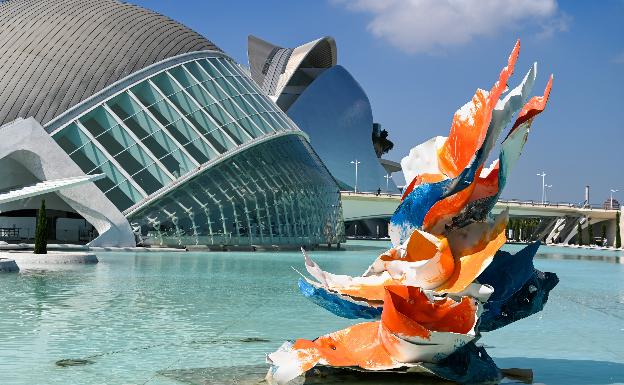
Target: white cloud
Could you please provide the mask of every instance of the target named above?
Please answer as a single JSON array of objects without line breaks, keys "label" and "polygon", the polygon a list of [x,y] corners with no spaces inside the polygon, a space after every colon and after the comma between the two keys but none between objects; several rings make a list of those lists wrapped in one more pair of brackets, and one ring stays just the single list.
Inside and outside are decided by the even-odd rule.
[{"label": "white cloud", "polygon": [[480,36],[493,36],[499,31],[505,28],[518,28],[522,23],[532,22],[543,28],[538,37],[547,37],[559,31],[566,31],[571,18],[558,10],[557,0],[330,0],[334,3],[342,5],[353,11],[370,13],[374,17],[367,27],[373,35],[386,40],[403,51],[410,53],[435,53],[446,47],[464,44]]}]

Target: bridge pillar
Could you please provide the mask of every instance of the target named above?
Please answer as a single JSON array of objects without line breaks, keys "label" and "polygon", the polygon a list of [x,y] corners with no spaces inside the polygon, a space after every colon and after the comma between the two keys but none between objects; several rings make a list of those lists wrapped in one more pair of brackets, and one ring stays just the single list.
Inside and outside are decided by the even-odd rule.
[{"label": "bridge pillar", "polygon": [[[620,239],[624,242],[624,209],[622,208],[620,208],[620,222],[619,226],[620,230]],[[624,247],[624,243],[623,244]],[[615,231],[614,232],[615,234]]]}]

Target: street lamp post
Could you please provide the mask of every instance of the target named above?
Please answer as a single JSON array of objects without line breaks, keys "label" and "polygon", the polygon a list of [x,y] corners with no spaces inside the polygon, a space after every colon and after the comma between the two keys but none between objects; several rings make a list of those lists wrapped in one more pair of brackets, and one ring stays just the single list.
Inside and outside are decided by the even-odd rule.
[{"label": "street lamp post", "polygon": [[611,189],[610,192],[611,192],[610,197],[610,208],[612,211],[613,207],[613,193],[617,192],[620,190],[618,189]]},{"label": "street lamp post", "polygon": [[540,173],[542,174],[536,174],[537,176],[541,176],[542,178],[542,204],[546,203],[545,202],[545,190],[546,186],[545,181],[545,176],[548,175],[544,172]]},{"label": "street lamp post", "polygon": [[389,180],[393,178],[392,177],[390,174],[386,174],[384,177],[386,180],[386,192],[389,192]]},{"label": "street lamp post", "polygon": [[[544,197],[544,202],[542,203],[548,202],[547,195],[547,190],[545,190]],[[545,189],[548,189],[553,187],[553,185],[545,185]]]},{"label": "street lamp post", "polygon": [[358,166],[361,162],[356,159],[355,160],[350,162],[350,163],[355,165],[355,179],[354,192],[357,193],[358,174]]}]

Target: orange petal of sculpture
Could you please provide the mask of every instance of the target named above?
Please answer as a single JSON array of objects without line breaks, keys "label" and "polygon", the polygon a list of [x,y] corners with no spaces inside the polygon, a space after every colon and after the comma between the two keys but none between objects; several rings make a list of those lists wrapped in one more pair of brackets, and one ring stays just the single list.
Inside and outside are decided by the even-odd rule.
[{"label": "orange petal of sculpture", "polygon": [[268,359],[273,366],[267,376],[268,384],[284,384],[319,364],[341,367],[358,367],[368,370],[383,370],[404,367],[414,363],[439,360],[456,349],[458,342],[466,343],[475,337],[474,328],[478,318],[479,304],[474,300],[464,296],[458,303],[450,298],[430,299],[420,288],[405,286],[390,286],[385,288],[384,304],[381,321],[361,323],[342,330],[322,336],[312,341],[300,339],[292,343],[286,343],[276,352],[268,355]]},{"label": "orange petal of sculpture", "polygon": [[490,123],[492,111],[504,90],[506,89],[508,80],[512,74],[519,54],[520,44],[519,39],[509,57],[507,65],[501,72],[498,80],[489,92],[477,90],[472,100],[455,113],[449,136],[442,148],[438,151],[440,170],[449,177],[457,177],[462,170],[467,167],[470,161],[482,144]]},{"label": "orange petal of sculpture", "polygon": [[[473,340],[479,336],[479,324],[490,322],[488,331],[510,322],[497,320],[505,301],[522,292],[520,285],[532,285],[539,280],[531,261],[538,247],[527,248],[519,258],[499,251],[506,241],[507,210],[493,217],[491,211],[505,184],[506,180],[525,143],[532,120],[545,108],[552,86],[552,74],[542,96],[528,99],[537,74],[537,64],[533,65],[518,86],[507,92],[507,84],[514,70],[520,47],[519,40],[514,47],[497,81],[489,91],[478,89],[472,99],[455,113],[448,138],[435,137],[413,148],[401,163],[408,184],[399,207],[391,219],[390,228],[393,247],[377,257],[362,276],[337,275],[325,271],[304,252],[306,270],[314,279],[300,279],[300,290],[317,304],[342,317],[376,320],[357,324],[312,340],[301,339],[285,343],[275,352],[268,355],[267,360],[271,365],[267,378],[269,384],[283,385],[319,364],[337,367],[355,367],[365,371],[399,370],[424,371],[436,374],[435,365],[448,365],[446,358],[452,354],[460,354],[460,361],[478,360],[496,373],[498,369],[492,362],[470,354],[477,350]],[[486,169],[484,164],[502,132],[518,112],[518,117],[501,145],[499,158]],[[493,378],[481,378],[479,373],[469,373],[469,377],[489,381]],[[507,282],[503,279],[516,270],[523,270]],[[448,377],[448,369],[441,377],[460,380],[467,377]],[[533,290],[549,291],[557,282],[547,288]],[[515,265],[505,267],[506,260]],[[520,297],[524,301],[533,301],[527,297]]]}]

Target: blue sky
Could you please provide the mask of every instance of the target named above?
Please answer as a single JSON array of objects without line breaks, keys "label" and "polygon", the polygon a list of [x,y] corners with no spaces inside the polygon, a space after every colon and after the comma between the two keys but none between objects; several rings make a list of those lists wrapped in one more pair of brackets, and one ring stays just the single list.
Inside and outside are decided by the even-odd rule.
[{"label": "blue sky", "polygon": [[466,0],[462,2],[447,0],[412,0],[202,1],[132,0],[131,2],[158,11],[191,27],[214,42],[240,63],[247,64],[246,50],[247,34],[253,34],[282,46],[295,46],[325,35],[334,36],[338,46],[338,62],[349,70],[360,83],[370,98],[375,120],[390,132],[396,148],[386,157],[398,161],[414,146],[436,135],[447,135],[454,112],[471,98],[476,88],[490,89],[516,40],[520,37],[522,46],[512,85],[518,83],[533,61],[538,61],[538,80],[533,92],[541,93],[550,73],[556,75],[548,109],[535,121],[525,150],[513,173],[503,196],[507,198],[540,199],[542,179],[535,174],[545,170],[547,183],[554,186],[547,192],[550,201],[582,202],[585,185],[591,185],[591,203],[599,203],[608,197],[611,187],[621,190],[615,196],[624,199],[624,0],[585,1],[563,0]]}]

